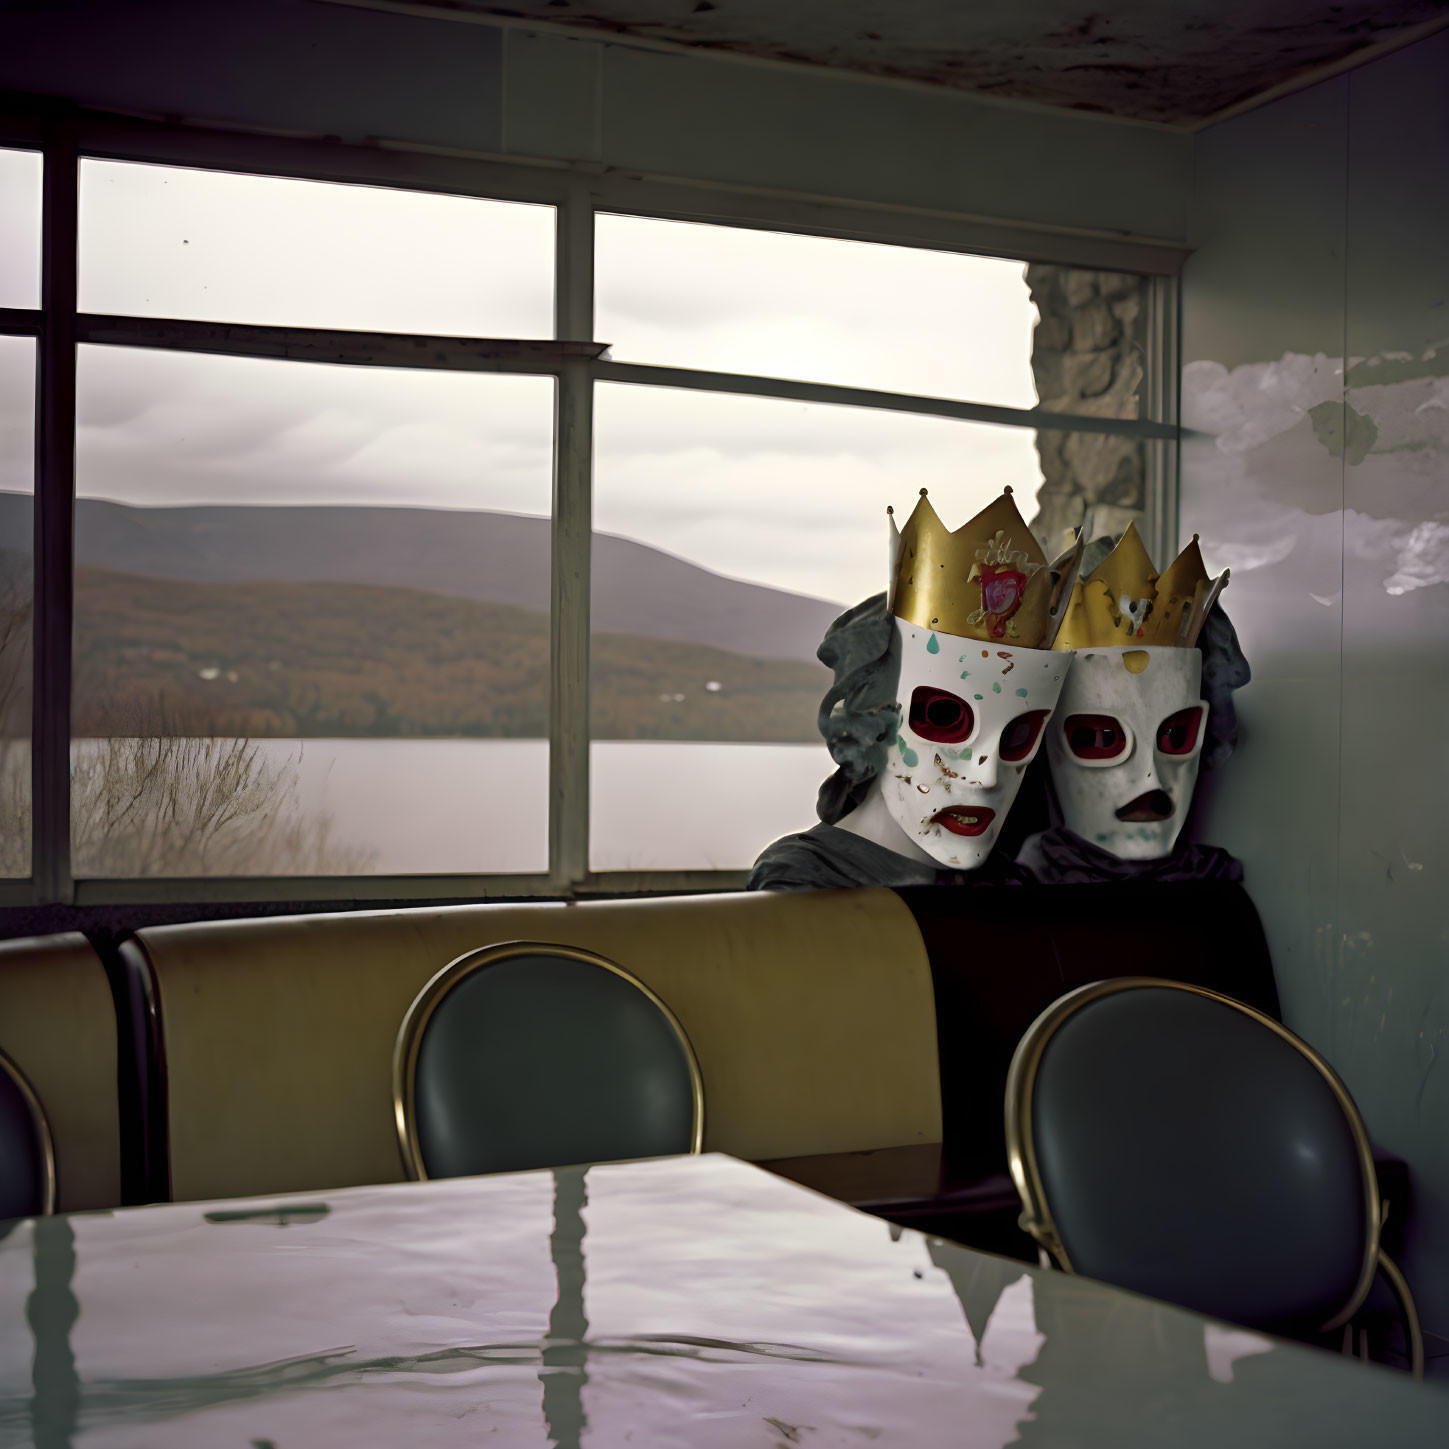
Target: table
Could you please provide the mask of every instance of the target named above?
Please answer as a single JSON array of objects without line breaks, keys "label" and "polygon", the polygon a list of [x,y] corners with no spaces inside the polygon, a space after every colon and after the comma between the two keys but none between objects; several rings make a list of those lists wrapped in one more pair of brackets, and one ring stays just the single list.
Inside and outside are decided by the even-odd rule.
[{"label": "table", "polygon": [[498,1446],[866,1449],[872,1446],[1131,1446],[1442,1445],[1449,1430],[1449,1391],[1391,1372],[1231,1328],[1115,1289],[969,1250],[871,1218],[745,1163],[709,1155],[277,1198],[160,1206],[18,1222],[0,1240],[0,1444],[55,1449],[296,1449],[300,1446]]}]

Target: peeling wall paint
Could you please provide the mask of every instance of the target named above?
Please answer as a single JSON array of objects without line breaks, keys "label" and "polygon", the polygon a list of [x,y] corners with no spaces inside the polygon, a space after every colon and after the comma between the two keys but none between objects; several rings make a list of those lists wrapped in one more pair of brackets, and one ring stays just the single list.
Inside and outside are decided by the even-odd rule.
[{"label": "peeling wall paint", "polygon": [[1449,765],[1442,738],[1449,709],[1449,385],[1449,265],[1440,240],[1449,230],[1449,200],[1434,180],[1449,168],[1448,33],[1199,135],[1194,229],[1201,246],[1184,271],[1182,523],[1234,571],[1229,606],[1255,675],[1239,698],[1243,743],[1206,802],[1201,834],[1244,859],[1247,885],[1265,921],[1287,1022],[1328,1055],[1358,1102],[1376,1144],[1408,1160],[1412,1180],[1405,1249],[1408,1275],[1449,1377],[1449,1080],[1442,1058],[1449,1049],[1449,832],[1443,827]]}]

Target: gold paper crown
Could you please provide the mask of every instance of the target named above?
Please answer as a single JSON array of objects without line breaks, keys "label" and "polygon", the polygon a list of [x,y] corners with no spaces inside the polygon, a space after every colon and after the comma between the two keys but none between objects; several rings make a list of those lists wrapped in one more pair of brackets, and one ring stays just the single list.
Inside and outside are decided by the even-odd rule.
[{"label": "gold paper crown", "polygon": [[888,597],[893,614],[905,621],[953,635],[987,641],[1011,640],[1023,648],[1049,648],[1056,622],[1051,612],[1054,599],[1053,578],[1046,558],[1015,507],[1007,487],[1003,495],[954,532],[947,530],[922,489],[920,499],[903,529],[897,533],[892,509],[891,585]]},{"label": "gold paper crown", "polygon": [[1227,569],[1216,581],[1210,581],[1203,564],[1196,533],[1178,557],[1159,577],[1134,525],[1130,522],[1118,545],[1089,576],[1076,582],[1053,648],[1063,650],[1131,644],[1194,648],[1203,621],[1230,577]]}]

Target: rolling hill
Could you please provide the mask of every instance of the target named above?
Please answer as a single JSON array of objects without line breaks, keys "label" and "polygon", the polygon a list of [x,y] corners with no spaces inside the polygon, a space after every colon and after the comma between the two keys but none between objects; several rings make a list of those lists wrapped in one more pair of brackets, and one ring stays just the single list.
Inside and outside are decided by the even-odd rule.
[{"label": "rolling hill", "polygon": [[[416,590],[546,613],[549,607],[550,527],[547,519],[494,512],[355,506],[227,506],[144,508],[81,498],[76,507],[76,565],[151,578],[217,584],[272,580],[295,583],[329,582]],[[592,617],[594,630],[699,644],[761,659],[812,661],[826,627],[842,610],[838,604],[730,579],[653,548],[619,537],[597,533],[593,548]],[[0,492],[0,546],[22,547],[31,530],[31,497]]]},{"label": "rolling hill", "polygon": [[[159,734],[267,737],[539,737],[547,734],[549,623],[547,613],[422,590],[353,583],[195,582],[80,567],[76,581],[74,732],[79,736]],[[703,645],[599,631],[593,636],[591,709],[594,737],[816,742],[815,712],[829,676],[818,663],[753,657]]]}]

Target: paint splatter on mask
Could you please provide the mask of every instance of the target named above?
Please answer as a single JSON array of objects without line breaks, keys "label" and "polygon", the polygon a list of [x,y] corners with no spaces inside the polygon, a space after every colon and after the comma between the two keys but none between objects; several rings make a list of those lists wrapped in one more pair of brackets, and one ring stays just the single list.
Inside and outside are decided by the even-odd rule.
[{"label": "paint splatter on mask", "polygon": [[1001,645],[946,634],[896,619],[901,659],[899,694],[902,723],[880,782],[883,798],[893,819],[920,848],[945,865],[963,869],[978,868],[990,854],[1017,793],[1024,771],[1036,754],[1073,662],[1071,654]]}]

